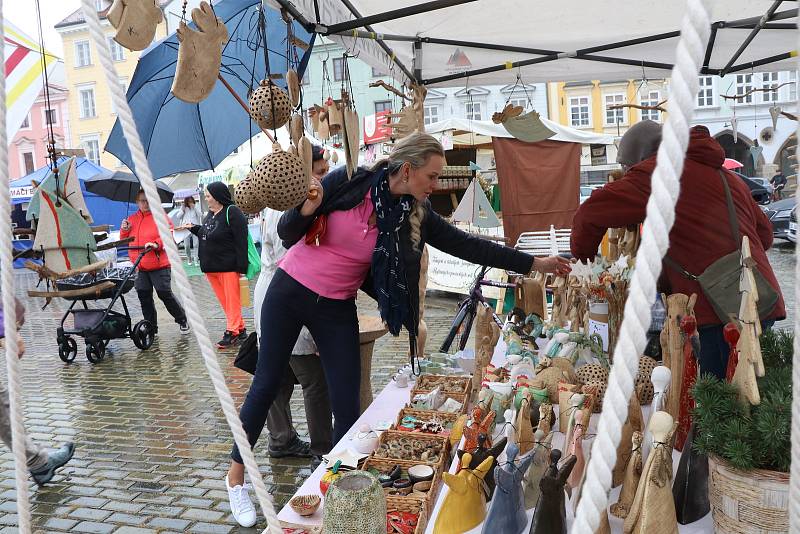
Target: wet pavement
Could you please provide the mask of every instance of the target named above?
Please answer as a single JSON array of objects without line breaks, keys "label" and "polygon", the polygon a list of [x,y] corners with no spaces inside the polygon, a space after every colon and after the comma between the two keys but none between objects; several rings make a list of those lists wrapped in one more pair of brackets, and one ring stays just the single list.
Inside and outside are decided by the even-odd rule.
[{"label": "wet pavement", "polygon": [[[55,331],[68,304],[57,298],[42,312],[43,299],[29,299],[25,292],[36,283],[34,275],[19,272],[17,293],[27,304],[27,321],[21,332],[28,349],[22,361],[26,428],[33,440],[50,447],[69,440],[76,442],[76,455],[46,488],[30,485],[34,532],[148,533],[187,532],[208,533],[259,532],[267,526],[262,519],[255,529],[238,528],[230,516],[224,482],[232,438],[192,335],[182,335],[157,298],[160,331],[151,350],[139,351],[129,339],[111,341],[104,361],[93,365],[85,359],[83,341],[78,339],[78,356],[72,364],[64,364],[58,357]],[[268,458],[265,445],[256,449],[257,459],[277,506],[282,507],[313,468],[309,460]],[[374,389],[379,392],[398,368],[406,362],[407,338],[383,337],[376,342],[372,381]],[[17,523],[12,455],[0,444],[0,532],[15,532]],[[204,277],[191,277],[191,284],[212,334],[221,337],[225,327],[224,315]],[[431,298],[427,313],[431,343],[440,343],[452,316],[456,300]],[[251,376],[233,367],[233,352],[218,354],[237,406],[244,398]],[[308,439],[299,386],[291,403],[299,435]],[[134,290],[126,299],[135,322],[142,317]],[[360,313],[378,313],[372,300],[365,296],[358,301]],[[252,330],[252,308],[245,314],[248,330]],[[0,379],[6,380],[3,364]]]},{"label": "wet pavement", "polygon": [[[27,430],[34,440],[50,447],[71,439],[77,446],[75,458],[43,489],[30,484],[34,531],[39,532],[74,532],[134,534],[184,532],[208,533],[259,532],[266,527],[263,518],[254,530],[237,527],[230,516],[224,484],[231,437],[192,335],[182,336],[159,301],[159,336],[149,351],[139,351],[130,340],[111,341],[105,361],[94,365],[85,360],[83,342],[78,340],[78,356],[73,364],[63,364],[56,353],[55,330],[67,305],[56,299],[43,312],[43,299],[28,299],[25,292],[35,284],[34,275],[19,273],[17,293],[27,302],[27,321],[21,333],[28,346],[23,361],[23,392]],[[278,508],[283,505],[312,470],[310,461],[291,459],[269,459],[264,446],[256,449],[257,460]],[[406,362],[407,339],[385,336],[376,342],[372,383],[376,392],[383,388],[397,368]],[[15,532],[17,523],[12,456],[0,445],[0,532]],[[435,347],[444,338],[457,301],[440,295],[428,297],[426,315],[429,327],[429,347]],[[794,248],[779,241],[768,254],[783,288],[789,313],[793,311]],[[191,284],[212,333],[223,334],[225,318],[204,277],[191,277]],[[251,376],[233,367],[233,353],[218,354],[236,403],[241,403]],[[308,439],[299,386],[291,403],[298,433]],[[376,313],[374,302],[366,297],[359,299],[360,313]],[[142,318],[134,291],[127,300],[135,321]],[[252,310],[246,310],[247,329],[252,329]],[[776,326],[791,327],[789,320]],[[0,378],[5,381],[3,364]]]}]

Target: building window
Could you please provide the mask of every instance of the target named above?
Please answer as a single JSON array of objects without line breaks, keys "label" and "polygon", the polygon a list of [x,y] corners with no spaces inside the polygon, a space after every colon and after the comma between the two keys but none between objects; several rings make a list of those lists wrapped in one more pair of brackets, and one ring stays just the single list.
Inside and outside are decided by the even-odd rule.
[{"label": "building window", "polygon": [[465,111],[466,119],[471,120],[482,120],[482,110],[480,102],[467,102],[465,105]]},{"label": "building window", "polygon": [[115,61],[124,61],[125,58],[124,47],[111,37],[109,37],[109,43],[112,59]]},{"label": "building window", "polygon": [[714,107],[713,80],[713,76],[701,76],[699,79],[699,89],[698,93],[697,106],[702,108],[705,107]]},{"label": "building window", "polygon": [[751,90],[752,90],[752,74],[736,74],[736,95],[743,95],[742,97],[737,99],[736,102],[742,104],[749,104],[753,102]]},{"label": "building window", "polygon": [[94,88],[85,88],[83,89],[79,89],[80,118],[91,118],[96,117],[95,99]]},{"label": "building window", "polygon": [[574,127],[590,127],[590,113],[589,98],[585,96],[583,97],[571,97],[569,100],[570,125]]},{"label": "building window", "polygon": [[527,98],[513,98],[508,101],[508,104],[517,107],[521,107],[525,110],[529,109],[530,103]]},{"label": "building window", "polygon": [[372,67],[372,77],[379,77],[386,76],[386,73],[381,69],[377,69],[379,68]]},{"label": "building window", "polygon": [[[640,96],[641,106],[657,106],[660,101],[660,91],[648,91],[646,95]],[[643,110],[641,112],[641,120],[645,120],[660,121],[660,112],[657,110]]]},{"label": "building window", "polygon": [[347,63],[345,58],[333,58],[334,81],[343,81],[349,79],[349,73]]},{"label": "building window", "polygon": [[440,120],[439,113],[439,106],[424,106],[424,125],[434,124]]},{"label": "building window", "polygon": [[374,106],[375,114],[383,111],[391,111],[392,107],[392,102],[387,100],[388,101],[375,101]]},{"label": "building window", "polygon": [[761,74],[761,89],[774,89],[772,90],[766,90],[761,93],[762,102],[767,103],[777,102],[778,98],[778,93],[777,86],[779,85],[778,78],[778,72],[765,72]]},{"label": "building window", "polygon": [[58,120],[57,111],[54,109],[43,109],[44,117],[44,121],[45,125],[58,125]]},{"label": "building window", "polygon": [[75,61],[76,67],[83,67],[88,66],[92,64],[91,57],[91,53],[90,48],[89,41],[76,41],[74,47],[75,45]]},{"label": "building window", "polygon": [[788,71],[787,82],[791,83],[786,88],[787,100],[790,102],[796,102],[798,98],[797,71]]},{"label": "building window", "polygon": [[33,152],[22,152],[23,165],[26,175],[32,173],[35,169],[34,156]]},{"label": "building window", "polygon": [[611,94],[605,95],[605,126],[614,126],[618,124],[623,124],[625,121],[625,112],[624,108],[610,109],[613,105],[620,105],[625,103],[625,95],[620,93],[618,94]]},{"label": "building window", "polygon": [[99,165],[100,163],[100,159],[99,136],[91,136],[81,137],[81,143],[83,147],[86,154],[86,159],[87,159]]},{"label": "building window", "polygon": [[29,129],[30,127],[30,114],[26,115],[22,122],[20,126],[20,129]]}]

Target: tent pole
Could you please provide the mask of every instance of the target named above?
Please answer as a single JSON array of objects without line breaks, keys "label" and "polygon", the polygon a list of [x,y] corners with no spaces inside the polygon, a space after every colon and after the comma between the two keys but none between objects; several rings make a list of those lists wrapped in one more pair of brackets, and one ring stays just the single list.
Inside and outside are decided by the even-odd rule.
[{"label": "tent pole", "polygon": [[772,18],[783,0],[775,0],[766,13],[759,21],[757,26],[752,29],[750,33],[725,66],[721,71],[721,77],[728,73],[735,62],[741,55],[753,40],[762,28],[765,23],[773,19]]},{"label": "tent pole", "polygon": [[[751,18],[740,19],[729,21],[720,21],[718,24],[723,28],[748,28],[746,27],[754,28],[761,23],[762,17],[749,17]],[[774,12],[773,14],[769,19],[770,21],[783,20],[794,18],[798,15],[798,9],[794,8],[778,12]]]},{"label": "tent pole", "polygon": [[430,85],[458,79],[505,70],[547,62],[569,57],[567,54],[555,54],[547,56],[515,62],[472,70],[450,75],[442,76],[425,80],[421,80],[422,85]]},{"label": "tent pole", "polygon": [[415,79],[418,80],[422,79],[422,64],[423,56],[422,41],[415,41],[413,49],[413,71]]},{"label": "tent pole", "polygon": [[797,55],[797,51],[792,51],[771,56],[750,62],[732,66],[725,72],[726,74],[750,69],[759,66],[798,56]]},{"label": "tent pole", "polygon": [[573,59],[619,64],[639,66],[668,70],[671,70],[673,66],[672,64],[631,59],[620,58],[589,55],[576,55]]},{"label": "tent pole", "polygon": [[385,22],[414,15],[433,11],[476,1],[477,0],[434,0],[373,15],[365,16],[356,16],[356,19],[335,24],[328,26],[325,31],[333,33],[355,29],[375,23]]},{"label": "tent pole", "polygon": [[[410,80],[419,82],[419,80],[415,80],[414,76],[409,70],[396,56],[393,50],[380,39],[375,40],[388,56],[401,70],[408,78]],[[349,0],[341,0],[342,4],[356,17],[361,17],[361,15]],[[364,28],[368,31],[373,32],[371,25],[364,25]],[[278,0],[282,2],[287,0]]]},{"label": "tent pole", "polygon": [[707,45],[703,62],[703,68],[708,68],[713,50],[715,42],[717,31],[721,24],[722,23],[717,22],[712,24],[711,31]]},{"label": "tent pole", "polygon": [[666,39],[672,38],[680,36],[680,31],[671,31],[673,32],[668,32],[624,41],[577,50],[577,55],[591,54],[597,52],[620,48]]},{"label": "tent pole", "polygon": [[311,32],[315,32],[315,25],[306,19],[300,11],[288,0],[276,0],[277,3],[286,11],[290,14],[292,18],[302,25],[307,31]]}]

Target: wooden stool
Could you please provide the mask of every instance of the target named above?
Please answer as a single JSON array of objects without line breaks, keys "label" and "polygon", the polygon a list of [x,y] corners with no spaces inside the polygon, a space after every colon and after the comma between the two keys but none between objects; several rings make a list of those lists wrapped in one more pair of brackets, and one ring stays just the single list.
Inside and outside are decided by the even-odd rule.
[{"label": "wooden stool", "polygon": [[371,363],[375,341],[387,333],[388,331],[380,317],[358,315],[359,327],[360,352],[361,366],[360,395],[360,401],[361,413],[363,413],[373,400],[371,381]]}]

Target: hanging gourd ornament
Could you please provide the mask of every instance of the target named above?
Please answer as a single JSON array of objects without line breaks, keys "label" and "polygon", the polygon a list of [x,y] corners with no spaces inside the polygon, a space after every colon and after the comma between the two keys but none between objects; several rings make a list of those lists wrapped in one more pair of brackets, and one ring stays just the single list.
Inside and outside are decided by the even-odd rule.
[{"label": "hanging gourd ornament", "polygon": [[253,183],[256,196],[263,201],[266,206],[279,211],[284,211],[298,205],[308,197],[309,178],[299,157],[287,151],[282,150],[281,145],[275,142],[271,153],[267,155],[261,160],[256,168],[249,173],[248,177]]},{"label": "hanging gourd ornament", "polygon": [[263,130],[280,128],[289,120],[292,109],[288,94],[284,90],[277,86],[270,80],[264,80],[251,94],[249,98],[249,104],[252,118]]},{"label": "hanging gourd ornament", "polygon": [[331,163],[336,164],[338,161],[338,154],[336,151],[332,151],[330,159]]},{"label": "hanging gourd ornament", "polygon": [[236,205],[244,212],[250,214],[254,214],[258,213],[266,207],[266,203],[257,192],[257,188],[255,182],[248,176],[237,184],[236,183],[234,196]]},{"label": "hanging gourd ornament", "polygon": [[329,150],[328,149],[324,149],[323,154],[323,158],[325,161],[329,161],[331,157],[331,154]]}]

